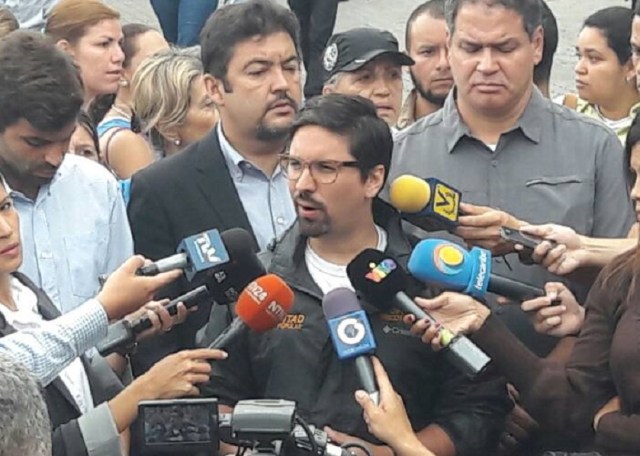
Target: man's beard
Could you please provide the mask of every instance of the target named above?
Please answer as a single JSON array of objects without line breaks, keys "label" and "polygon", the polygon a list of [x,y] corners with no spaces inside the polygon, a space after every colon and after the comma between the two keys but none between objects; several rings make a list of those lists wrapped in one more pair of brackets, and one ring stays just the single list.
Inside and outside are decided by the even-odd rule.
[{"label": "man's beard", "polygon": [[297,113],[299,108],[298,105],[293,98],[286,93],[282,93],[277,99],[268,106],[256,128],[256,139],[267,142],[285,140],[289,134],[291,125],[294,119],[292,117],[290,125],[284,126],[271,126],[267,125],[266,117],[271,107],[281,101],[288,101]]},{"label": "man's beard", "polygon": [[425,89],[419,80],[414,76],[413,72],[410,71],[410,76],[416,90],[419,96],[431,103],[440,107],[443,106],[448,94],[440,95],[435,95],[432,91]]},{"label": "man's beard", "polygon": [[288,135],[290,130],[290,126],[284,127],[271,127],[266,125],[263,118],[262,121],[257,125],[256,130],[256,139],[267,142],[285,140]]},{"label": "man's beard", "polygon": [[[319,204],[309,197],[305,197],[303,192],[302,194],[294,196],[296,211],[298,218],[299,230],[301,235],[314,238],[321,237],[329,232],[331,224],[330,219],[323,205]],[[300,216],[299,209],[299,201],[303,203],[307,201],[313,202],[312,207],[315,207],[320,212],[318,217],[312,220],[308,220]]]},{"label": "man's beard", "polygon": [[316,220],[312,222],[305,219],[299,217],[298,219],[300,235],[312,238],[317,238],[323,236],[329,232],[329,224],[327,219]]}]

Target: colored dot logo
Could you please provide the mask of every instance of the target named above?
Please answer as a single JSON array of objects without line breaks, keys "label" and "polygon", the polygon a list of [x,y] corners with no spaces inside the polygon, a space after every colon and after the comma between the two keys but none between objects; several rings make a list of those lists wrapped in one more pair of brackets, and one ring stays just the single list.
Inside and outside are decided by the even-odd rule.
[{"label": "colored dot logo", "polygon": [[444,243],[437,246],[434,250],[434,263],[437,269],[443,273],[449,275],[454,275],[460,272],[464,259],[464,254],[459,247],[448,243]]}]

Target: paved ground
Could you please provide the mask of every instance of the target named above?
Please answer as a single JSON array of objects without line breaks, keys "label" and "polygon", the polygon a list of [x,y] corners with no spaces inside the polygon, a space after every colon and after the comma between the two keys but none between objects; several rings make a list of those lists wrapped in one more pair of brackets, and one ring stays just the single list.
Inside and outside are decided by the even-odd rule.
[{"label": "paved ground", "polygon": [[[547,0],[558,20],[560,32],[560,40],[559,47],[552,76],[552,90],[554,94],[563,93],[573,88],[574,43],[583,19],[592,12],[604,7],[618,5],[627,6],[631,3],[626,0]],[[402,44],[404,40],[404,25],[407,17],[415,6],[419,4],[421,0],[351,0],[340,3],[336,30],[340,31],[357,26],[370,26],[387,29],[393,32]],[[105,0],[110,4],[119,9],[123,15],[126,22],[140,22],[158,26],[148,0]],[[277,0],[285,5],[286,0]]]}]

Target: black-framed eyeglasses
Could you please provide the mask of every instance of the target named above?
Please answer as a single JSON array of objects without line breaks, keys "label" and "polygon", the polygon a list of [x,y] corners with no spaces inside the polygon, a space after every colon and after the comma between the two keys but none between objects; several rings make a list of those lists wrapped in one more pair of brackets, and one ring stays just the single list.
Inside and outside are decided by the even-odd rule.
[{"label": "black-framed eyeglasses", "polygon": [[359,162],[355,161],[321,160],[306,161],[296,157],[291,156],[287,154],[280,154],[279,159],[280,167],[285,176],[290,180],[297,181],[302,174],[305,168],[308,168],[313,179],[317,182],[323,184],[331,184],[336,181],[340,171],[344,167],[355,168],[359,168]]}]

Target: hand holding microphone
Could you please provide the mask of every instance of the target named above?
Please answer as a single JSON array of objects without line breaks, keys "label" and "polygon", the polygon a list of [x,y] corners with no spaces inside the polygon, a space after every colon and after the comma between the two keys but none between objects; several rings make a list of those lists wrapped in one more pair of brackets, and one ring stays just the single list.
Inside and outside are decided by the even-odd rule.
[{"label": "hand holding microphone", "polygon": [[499,256],[514,252],[514,244],[504,239],[501,235],[501,227],[507,227],[513,229],[518,229],[527,223],[520,220],[504,211],[487,207],[474,205],[466,203],[461,203],[460,207],[464,214],[458,218],[458,226],[454,233],[459,236],[470,245],[477,246],[491,251],[492,255]]},{"label": "hand holding microphone", "polygon": [[95,347],[103,357],[115,352],[123,354],[131,352],[139,341],[158,334],[160,329],[169,330],[175,325],[183,323],[190,311],[195,311],[197,304],[210,299],[210,294],[206,286],[201,286],[170,301],[157,302],[152,301],[139,310],[110,325],[106,336]]},{"label": "hand holding microphone", "polygon": [[[451,292],[445,292],[433,299],[415,298],[416,304],[426,311],[443,326],[447,327],[452,333],[469,335],[480,329],[490,314],[490,310],[470,296]],[[412,324],[411,330],[412,334],[420,335],[424,343],[430,344],[434,350],[441,350],[443,347],[441,339],[438,335],[439,328],[434,326],[428,319],[417,320],[411,315],[407,315],[404,320],[406,324]]]},{"label": "hand holding microphone", "polygon": [[129,325],[134,325],[139,321],[145,317],[149,321],[150,327],[140,332],[136,339],[139,342],[146,339],[151,338],[163,332],[168,332],[176,325],[182,324],[186,319],[189,313],[197,310],[197,306],[190,307],[189,310],[182,301],[176,305],[176,311],[173,316],[167,308],[167,306],[170,302],[168,298],[160,301],[152,301],[148,303],[142,308],[135,312],[124,317],[124,319],[128,321]]},{"label": "hand holding microphone", "polygon": [[463,373],[472,377],[482,372],[490,362],[490,358],[471,341],[464,336],[456,333],[443,326],[431,315],[418,306],[404,291],[408,286],[408,277],[396,260],[378,250],[366,249],[357,256],[347,267],[347,273],[352,284],[369,303],[384,311],[396,308],[406,313],[415,315],[420,320],[429,320],[434,326],[439,326],[437,334],[442,346],[447,348],[446,355],[448,360]]},{"label": "hand holding microphone", "polygon": [[355,392],[355,399],[363,409],[363,418],[368,427],[369,432],[392,448],[394,453],[399,456],[434,456],[432,452],[425,448],[419,440],[413,430],[401,396],[395,391],[385,370],[378,358],[372,357],[372,361],[375,378],[380,390],[380,401],[377,405],[365,391],[359,390]]},{"label": "hand holding microphone", "polygon": [[[521,307],[529,316],[536,331],[543,334],[547,334],[556,337],[563,337],[578,334],[583,327],[585,316],[585,309],[577,301],[575,297],[568,288],[564,284],[557,282],[550,282],[545,285],[546,296],[523,302]],[[559,301],[559,305],[553,305],[554,301]]]},{"label": "hand holding microphone", "polygon": [[153,277],[145,277],[137,275],[136,271],[145,264],[144,258],[136,255],[126,261],[108,277],[103,287],[97,296],[97,300],[101,303],[110,319],[117,319],[137,310],[143,305],[153,299],[157,291],[180,277],[182,271],[176,270],[159,274]]},{"label": "hand holding microphone", "polygon": [[543,225],[532,225],[524,226],[520,229],[524,233],[538,237],[543,240],[533,251],[531,257],[533,261],[540,264],[553,274],[562,275],[568,274],[587,263],[587,252],[583,249],[581,236],[576,233],[572,228],[554,224],[545,224]]}]

